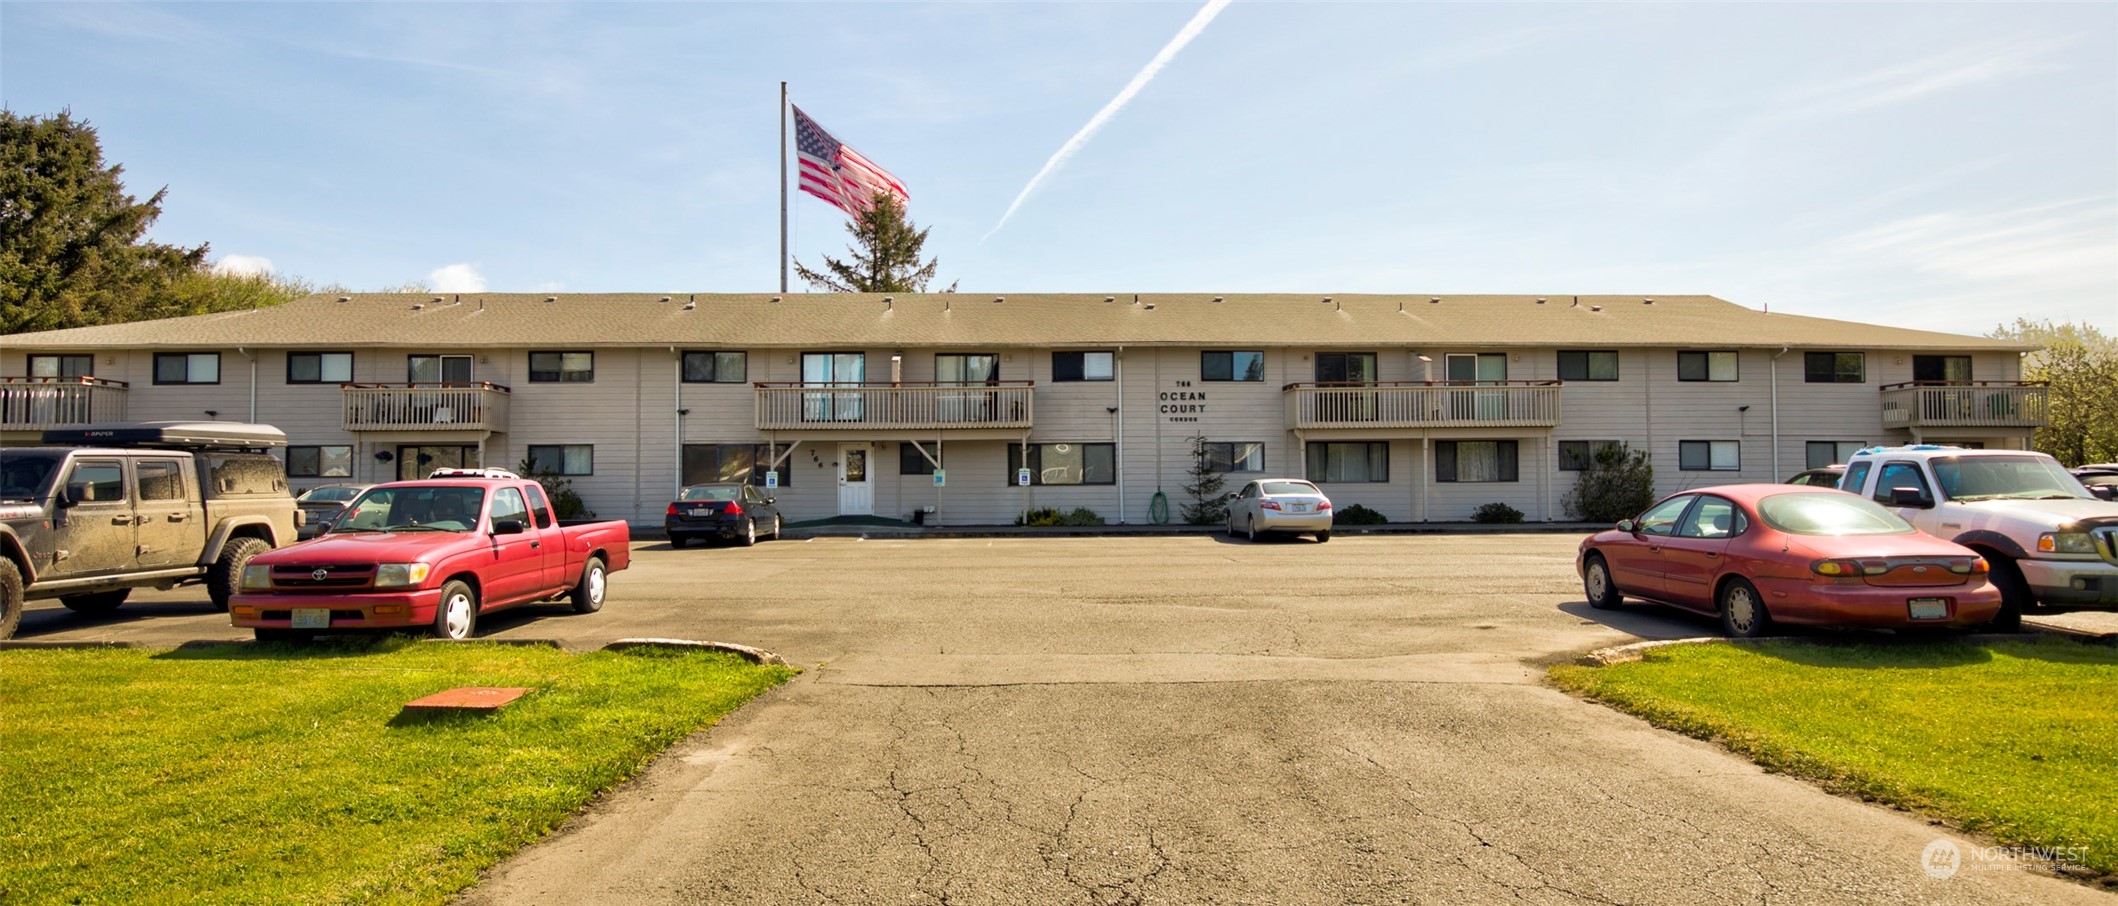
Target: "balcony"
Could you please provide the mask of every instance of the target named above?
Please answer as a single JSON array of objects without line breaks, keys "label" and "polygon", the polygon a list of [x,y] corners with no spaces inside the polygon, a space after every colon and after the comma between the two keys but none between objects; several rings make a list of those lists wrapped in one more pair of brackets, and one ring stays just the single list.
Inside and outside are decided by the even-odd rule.
[{"label": "balcony", "polygon": [[129,385],[125,382],[85,377],[0,377],[0,427],[9,430],[39,430],[125,420]]},{"label": "balcony", "polygon": [[2048,390],[2045,382],[1963,382],[1951,383],[1917,382],[1881,386],[1882,426],[1891,429],[1990,427],[2007,428],[2032,428],[2048,425]]},{"label": "balcony", "polygon": [[1400,382],[1363,384],[1297,383],[1283,387],[1289,426],[1295,430],[1348,428],[1357,429],[1392,429],[1519,427],[1556,427],[1561,420],[1561,383],[1557,381],[1491,381],[1487,382]]},{"label": "balcony", "polygon": [[858,383],[756,383],[756,423],[759,430],[974,432],[984,430],[1018,433],[1032,427],[1033,381],[987,383],[969,386],[909,382],[885,385]]},{"label": "balcony", "polygon": [[341,384],[344,430],[351,432],[416,432],[467,431],[504,432],[508,431],[510,392],[508,387],[485,382],[457,384]]}]

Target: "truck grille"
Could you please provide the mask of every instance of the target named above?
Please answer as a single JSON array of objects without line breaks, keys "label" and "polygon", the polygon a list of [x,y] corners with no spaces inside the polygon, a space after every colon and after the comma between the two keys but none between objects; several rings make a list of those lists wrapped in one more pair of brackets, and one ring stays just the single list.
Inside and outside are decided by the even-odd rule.
[{"label": "truck grille", "polygon": [[2093,530],[2090,534],[2093,545],[2102,559],[2109,563],[2118,564],[2118,525],[2110,525]]},{"label": "truck grille", "polygon": [[270,572],[275,591],[301,592],[306,591],[342,591],[369,587],[373,581],[376,568],[374,564],[285,564],[274,566]]}]

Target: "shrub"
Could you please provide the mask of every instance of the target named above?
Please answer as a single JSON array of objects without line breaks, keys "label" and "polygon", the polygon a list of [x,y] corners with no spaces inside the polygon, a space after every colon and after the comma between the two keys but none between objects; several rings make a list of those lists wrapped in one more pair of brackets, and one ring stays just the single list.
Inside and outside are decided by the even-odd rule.
[{"label": "shrub", "polygon": [[1099,526],[1105,524],[1105,520],[1092,510],[1085,507],[1078,507],[1072,511],[1064,513],[1052,507],[1044,507],[1028,511],[1015,519],[1015,525],[1034,526]]},{"label": "shrub", "polygon": [[542,486],[552,505],[555,517],[562,520],[595,518],[596,514],[586,508],[584,500],[571,487],[571,480],[549,470],[538,469],[531,459],[525,458],[516,469],[518,474],[536,481]]},{"label": "shrub", "polygon": [[1334,523],[1340,525],[1384,525],[1388,520],[1383,514],[1359,504],[1355,504],[1336,511]]},{"label": "shrub", "polygon": [[1494,502],[1480,506],[1473,515],[1473,521],[1480,523],[1516,524],[1524,521],[1524,513],[1503,502]]},{"label": "shrub", "polygon": [[1653,469],[1649,463],[1647,450],[1630,450],[1623,442],[1599,445],[1579,473],[1575,484],[1563,497],[1562,503],[1571,518],[1581,521],[1611,523],[1638,515],[1654,502]]}]

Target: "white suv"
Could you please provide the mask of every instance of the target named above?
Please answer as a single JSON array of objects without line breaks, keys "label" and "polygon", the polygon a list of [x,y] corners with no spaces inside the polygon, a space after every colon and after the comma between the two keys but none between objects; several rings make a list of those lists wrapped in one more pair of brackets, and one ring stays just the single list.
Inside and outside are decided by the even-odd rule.
[{"label": "white suv", "polygon": [[2004,593],[2003,609],[1993,625],[2014,630],[2026,610],[2118,610],[2118,503],[2096,499],[2051,456],[2033,451],[1967,449],[1950,446],[1916,445],[1863,449],[1850,458],[1840,488],[1892,508],[1920,530],[1974,549],[1991,563],[1991,582]]}]

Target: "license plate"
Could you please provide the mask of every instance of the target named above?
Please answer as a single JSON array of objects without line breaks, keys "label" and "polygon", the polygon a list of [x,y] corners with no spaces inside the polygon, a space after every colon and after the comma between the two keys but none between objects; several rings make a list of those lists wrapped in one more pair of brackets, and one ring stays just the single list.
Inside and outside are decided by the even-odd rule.
[{"label": "license plate", "polygon": [[1909,618],[1915,620],[1944,620],[1948,618],[1948,607],[1946,599],[1932,598],[1915,598],[1908,601]]},{"label": "license plate", "polygon": [[712,508],[703,506],[696,506],[688,509],[688,514],[692,516],[706,516],[710,515],[714,512]]},{"label": "license plate", "polygon": [[291,624],[292,628],[301,629],[329,629],[331,613],[330,609],[304,608],[299,608],[292,611]]},{"label": "license plate", "polygon": [[1289,511],[1296,513],[1305,513],[1310,511],[1311,505],[1302,503],[1294,503],[1289,505]]}]

